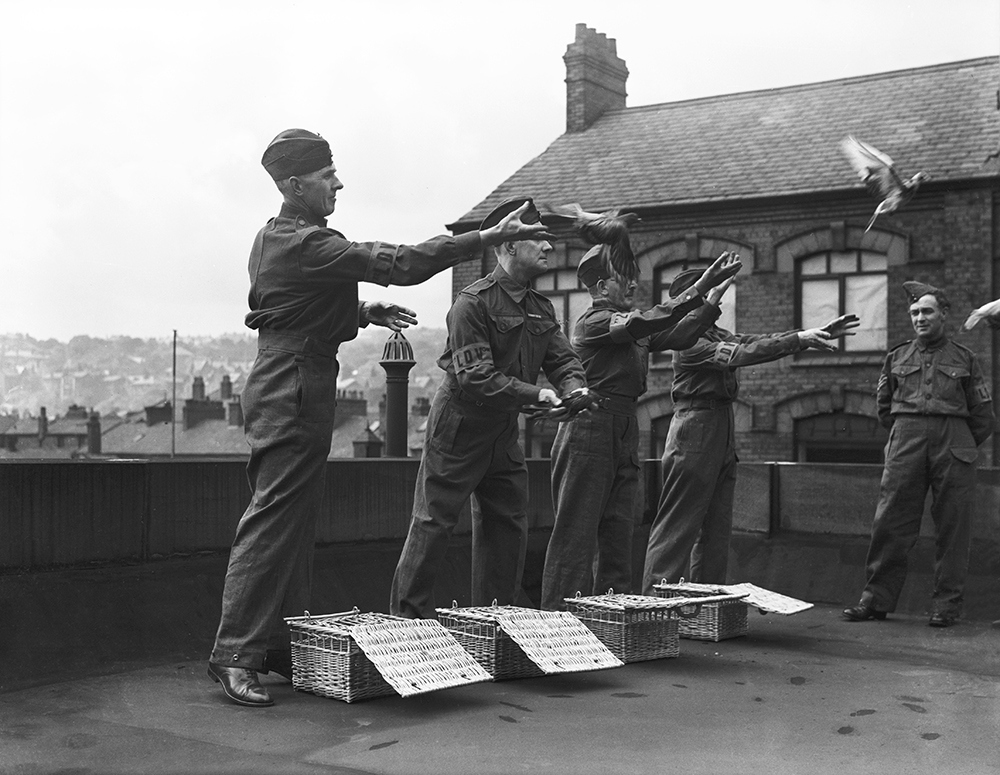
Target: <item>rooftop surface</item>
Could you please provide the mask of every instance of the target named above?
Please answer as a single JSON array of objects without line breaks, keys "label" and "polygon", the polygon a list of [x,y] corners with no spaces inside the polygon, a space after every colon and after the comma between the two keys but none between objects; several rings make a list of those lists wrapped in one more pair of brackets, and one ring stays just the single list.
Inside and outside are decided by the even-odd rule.
[{"label": "rooftop surface", "polygon": [[936,773],[996,773],[1000,764],[995,747],[1000,719],[1000,631],[986,622],[964,622],[950,629],[930,629],[924,617],[894,616],[883,622],[841,622],[838,607],[819,606],[795,616],[761,615],[750,609],[749,636],[715,643],[681,639],[679,658],[634,663],[610,670],[480,684],[407,698],[382,697],[349,704],[295,691],[277,676],[262,676],[277,704],[267,709],[247,709],[230,704],[206,676],[204,659],[154,661],[0,694],[0,773],[455,773],[754,773]]},{"label": "rooftop surface", "polygon": [[986,160],[1000,146],[1000,123],[997,119],[997,57],[984,58],[781,88],[738,93],[608,111],[584,131],[560,135],[543,153],[526,163],[455,224],[479,222],[497,203],[528,192],[538,202],[559,205],[577,201],[590,210],[611,207],[643,208],[727,200],[865,189],[838,147],[845,135],[853,134],[891,156],[904,179],[922,170],[938,182],[996,177],[1000,159]]}]

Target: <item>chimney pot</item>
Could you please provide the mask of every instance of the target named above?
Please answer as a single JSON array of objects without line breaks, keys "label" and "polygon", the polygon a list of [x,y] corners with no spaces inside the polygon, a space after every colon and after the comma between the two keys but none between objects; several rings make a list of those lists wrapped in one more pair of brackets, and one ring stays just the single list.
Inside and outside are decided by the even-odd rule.
[{"label": "chimney pot", "polygon": [[582,132],[608,110],[622,109],[626,107],[626,84],[629,73],[625,61],[617,55],[615,40],[579,22],[576,26],[576,40],[568,46],[564,56],[567,72],[567,133]]}]

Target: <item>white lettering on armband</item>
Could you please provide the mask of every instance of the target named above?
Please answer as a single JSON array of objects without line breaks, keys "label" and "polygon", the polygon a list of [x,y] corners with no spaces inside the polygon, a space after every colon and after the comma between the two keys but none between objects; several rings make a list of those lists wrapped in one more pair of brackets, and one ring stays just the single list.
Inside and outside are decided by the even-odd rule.
[{"label": "white lettering on armband", "polygon": [[476,367],[482,364],[486,364],[493,366],[492,351],[488,343],[473,343],[457,350],[453,353],[452,360],[456,375]]},{"label": "white lettering on armband", "polygon": [[712,360],[713,362],[721,365],[728,366],[735,354],[737,348],[737,344],[732,342],[721,342],[716,347]]}]

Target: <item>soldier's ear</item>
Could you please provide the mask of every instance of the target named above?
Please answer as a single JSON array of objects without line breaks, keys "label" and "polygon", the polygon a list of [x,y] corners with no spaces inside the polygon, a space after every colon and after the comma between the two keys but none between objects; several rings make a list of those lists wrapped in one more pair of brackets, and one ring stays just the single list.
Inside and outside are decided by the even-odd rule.
[{"label": "soldier's ear", "polygon": [[503,244],[507,253],[512,256],[516,254],[517,250],[517,245],[513,242],[507,242]]}]

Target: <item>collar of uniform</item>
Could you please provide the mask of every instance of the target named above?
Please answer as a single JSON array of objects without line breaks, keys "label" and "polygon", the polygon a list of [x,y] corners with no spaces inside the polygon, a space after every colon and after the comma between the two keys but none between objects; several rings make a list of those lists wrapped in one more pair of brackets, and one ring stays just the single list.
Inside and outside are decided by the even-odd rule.
[{"label": "collar of uniform", "polygon": [[627,313],[632,311],[632,308],[623,309],[617,306],[607,299],[603,298],[593,299],[592,306],[596,309],[610,309],[616,312]]},{"label": "collar of uniform", "polygon": [[314,214],[307,210],[285,201],[283,203],[279,212],[279,217],[291,219],[300,219],[304,220],[309,224],[323,227],[327,227],[327,220]]},{"label": "collar of uniform", "polygon": [[493,275],[499,285],[517,304],[521,304],[531,287],[526,285],[522,286],[515,282],[499,263],[493,271]]},{"label": "collar of uniform", "polygon": [[943,335],[942,337],[934,342],[929,343],[925,343],[918,338],[914,340],[917,348],[921,351],[924,352],[928,351],[933,352],[943,348],[948,341],[948,337]]}]

